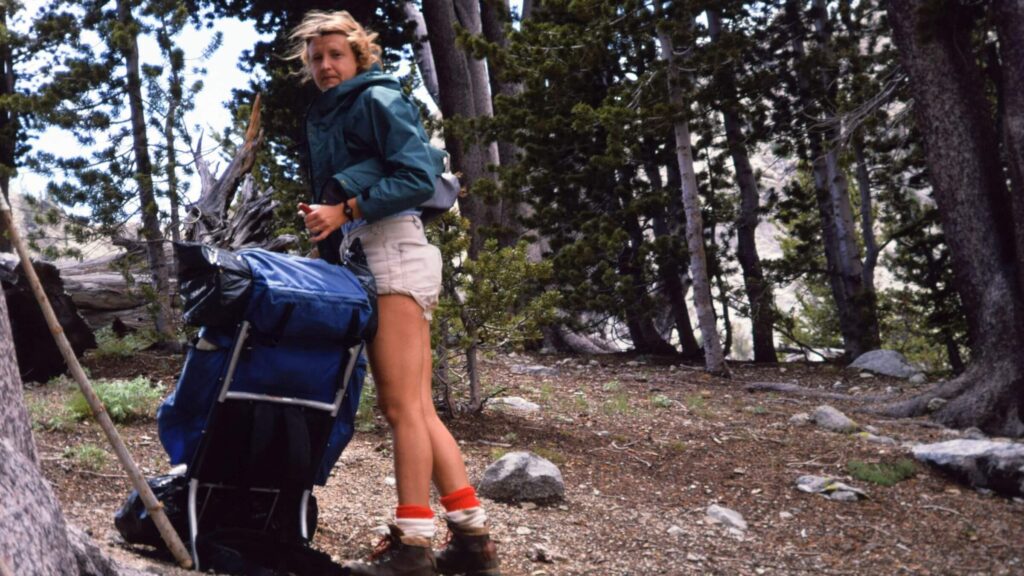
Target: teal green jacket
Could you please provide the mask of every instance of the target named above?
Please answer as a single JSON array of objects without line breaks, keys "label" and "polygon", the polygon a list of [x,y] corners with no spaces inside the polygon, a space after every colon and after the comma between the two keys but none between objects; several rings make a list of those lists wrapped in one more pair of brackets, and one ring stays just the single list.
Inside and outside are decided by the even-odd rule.
[{"label": "teal green jacket", "polygon": [[376,66],[320,94],[307,111],[306,133],[309,150],[309,174],[314,202],[321,203],[326,196],[355,197],[365,220],[372,223],[383,218],[415,207],[432,197],[436,179],[443,169],[443,160],[432,155],[429,139],[422,125],[417,107],[404,95],[400,83],[393,77],[384,73]]}]

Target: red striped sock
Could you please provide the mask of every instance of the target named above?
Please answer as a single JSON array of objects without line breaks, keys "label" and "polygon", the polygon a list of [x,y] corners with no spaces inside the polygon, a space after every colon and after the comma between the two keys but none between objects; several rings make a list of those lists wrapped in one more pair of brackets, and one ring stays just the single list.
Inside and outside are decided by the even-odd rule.
[{"label": "red striped sock", "polygon": [[477,497],[475,489],[471,486],[466,487],[456,490],[440,498],[442,504],[447,512],[451,512],[470,508],[479,507],[480,503]]},{"label": "red striped sock", "polygon": [[430,507],[421,505],[398,505],[395,511],[395,523],[405,536],[410,536],[422,538],[429,540],[433,538],[435,530],[434,517],[434,513]]}]

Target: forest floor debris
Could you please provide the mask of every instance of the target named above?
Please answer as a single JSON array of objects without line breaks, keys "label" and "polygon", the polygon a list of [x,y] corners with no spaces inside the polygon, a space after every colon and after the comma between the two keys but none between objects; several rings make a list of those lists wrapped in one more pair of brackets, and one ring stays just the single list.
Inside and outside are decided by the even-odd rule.
[{"label": "forest floor debris", "polygon": [[[780,366],[733,363],[731,380],[716,379],[673,359],[627,355],[560,357],[519,355],[513,358],[500,355],[481,359],[484,387],[539,404],[540,411],[487,411],[481,416],[461,416],[450,423],[466,454],[471,477],[478,481],[486,467],[506,453],[527,449],[558,465],[565,482],[565,501],[546,506],[488,502],[488,512],[507,576],[746,574],[1018,574],[1024,571],[1024,502],[969,489],[920,464],[912,476],[890,486],[872,485],[867,501],[837,502],[795,489],[794,478],[817,474],[855,485],[849,462],[894,463],[908,456],[907,443],[937,442],[962,437],[960,432],[857,414],[858,421],[875,434],[893,437],[903,446],[864,442],[857,437],[789,423],[794,414],[811,412],[822,400],[779,392],[747,392],[744,386],[757,382],[785,382],[825,393],[838,381],[861,388],[852,397],[877,395],[888,388],[916,392],[907,382],[882,376],[866,380],[837,366],[792,363]],[[68,520],[86,530],[121,562],[156,573],[178,576],[193,574],[145,557],[120,543],[111,519],[130,489],[113,458],[91,458],[88,466],[71,455],[95,452],[80,446],[107,448],[97,425],[59,418],[69,394],[67,387],[48,385],[27,390],[45,475],[53,482]],[[395,502],[389,434],[379,414],[350,443],[326,487],[317,490],[321,517],[314,545],[340,560],[366,556],[378,537],[375,529],[388,521]],[[131,358],[86,359],[93,377],[122,378],[148,377],[169,393],[183,358],[144,351]],[[152,419],[119,426],[121,433],[147,475],[164,474],[169,468]],[[738,512],[749,526],[741,537],[728,537],[705,516],[712,504]],[[526,362],[559,367],[556,376],[513,374],[512,365]],[[856,403],[829,399],[840,410],[853,411]],[[439,521],[438,546],[446,535]]]}]

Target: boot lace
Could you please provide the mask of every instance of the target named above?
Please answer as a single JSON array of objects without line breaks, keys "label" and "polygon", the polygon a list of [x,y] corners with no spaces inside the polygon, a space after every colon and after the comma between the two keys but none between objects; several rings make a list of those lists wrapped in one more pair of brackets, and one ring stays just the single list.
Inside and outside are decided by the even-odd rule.
[{"label": "boot lace", "polygon": [[371,562],[382,558],[396,546],[399,541],[398,538],[391,534],[389,534],[382,537],[376,544],[369,558]]}]

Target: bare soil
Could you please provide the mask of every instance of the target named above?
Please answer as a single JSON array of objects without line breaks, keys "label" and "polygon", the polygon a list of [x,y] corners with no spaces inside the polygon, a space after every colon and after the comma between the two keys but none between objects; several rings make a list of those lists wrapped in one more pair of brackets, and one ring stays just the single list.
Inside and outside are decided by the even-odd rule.
[{"label": "bare soil", "polygon": [[[494,537],[498,540],[505,574],[512,576],[713,574],[1024,574],[1024,503],[970,490],[920,465],[915,476],[888,488],[849,477],[847,465],[850,461],[889,462],[909,456],[905,449],[787,422],[793,413],[809,411],[824,401],[784,395],[745,392],[749,382],[785,382],[833,391],[854,388],[856,394],[911,393],[907,383],[819,364],[732,365],[732,379],[718,379],[671,359],[608,356],[592,357],[498,356],[483,361],[483,381],[489,390],[534,401],[542,410],[531,414],[492,411],[456,418],[449,423],[464,450],[471,477],[478,480],[487,466],[507,451],[530,449],[558,465],[566,483],[566,501],[542,507],[486,502]],[[379,415],[372,430],[359,432],[344,453],[327,486],[316,491],[321,509],[315,546],[340,560],[366,556],[378,537],[374,529],[387,522],[395,502],[389,433]],[[160,574],[187,574],[165,561],[145,557],[144,550],[123,545],[111,519],[131,488],[112,456],[96,470],[87,470],[65,455],[67,448],[86,443],[107,446],[96,424],[80,423],[35,432],[47,477],[53,482],[67,516],[122,562]],[[86,360],[94,378],[147,376],[170,392],[183,359],[145,351],[130,359]],[[829,401],[854,419],[902,442],[939,441],[959,434],[912,420],[888,421],[853,412],[855,404]],[[123,436],[145,472],[156,475],[169,468],[152,419],[121,426]],[[795,490],[794,481],[802,474],[832,475],[867,491],[869,500],[840,503]],[[705,509],[716,503],[740,512],[750,526],[741,536],[707,520]],[[27,391],[37,417],[58,408],[69,391],[51,385]],[[558,368],[557,377],[512,375],[512,364],[541,364]],[[546,559],[538,559],[537,547],[544,547]],[[439,522],[438,546],[445,536]]]}]

